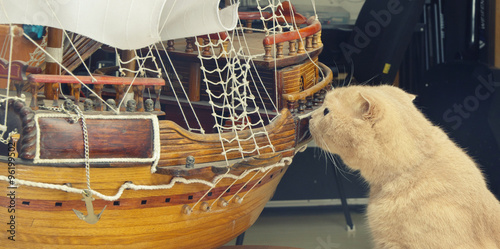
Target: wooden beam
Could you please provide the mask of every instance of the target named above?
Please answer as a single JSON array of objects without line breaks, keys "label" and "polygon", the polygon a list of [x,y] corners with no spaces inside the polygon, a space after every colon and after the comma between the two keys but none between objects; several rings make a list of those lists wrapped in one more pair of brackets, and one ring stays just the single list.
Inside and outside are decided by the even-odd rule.
[{"label": "wooden beam", "polygon": [[290,31],[276,35],[269,35],[265,37],[263,41],[263,45],[269,45],[276,44],[292,40],[296,40],[300,38],[303,38],[314,35],[316,33],[321,30],[321,23],[316,20],[311,23],[308,23],[309,25],[296,31]]},{"label": "wooden beam", "polygon": [[201,80],[200,63],[196,62],[192,62],[194,63],[191,63],[189,68],[190,72],[189,83],[188,94],[189,100],[194,102],[199,101],[200,101],[200,92],[201,88],[200,83],[201,85]]},{"label": "wooden beam", "polygon": [[[125,77],[103,76],[94,76],[93,78],[90,76],[76,76],[64,75],[56,76],[52,75],[36,74],[31,74],[27,77],[30,82],[43,83],[53,83],[57,82],[69,84],[79,84],[80,82],[85,84],[104,85],[128,85],[133,82],[134,85],[149,86],[154,86],[158,85],[161,86],[165,85],[165,80],[158,78],[143,78]],[[92,80],[95,79],[95,81]]]},{"label": "wooden beam", "polygon": [[[47,50],[52,51],[57,54],[56,50],[57,51],[61,50],[63,45],[63,30],[49,27],[48,29]],[[58,105],[57,100],[59,96],[59,92],[58,83],[53,83],[55,84],[45,85],[45,95],[46,99],[52,99],[54,106]],[[56,75],[60,75],[61,71],[61,68],[57,62],[52,62],[47,55],[46,60],[46,74]],[[61,59],[59,55],[52,54],[56,60]],[[61,55],[62,57],[62,50]]]},{"label": "wooden beam", "polygon": [[[135,71],[137,65],[136,60],[132,60],[136,57],[136,53],[135,50],[123,50],[121,53],[121,60],[124,62],[130,61],[129,63],[125,64],[123,64],[123,68],[129,69],[130,70]],[[126,94],[132,92],[132,88],[126,93],[123,91],[125,90],[123,85],[117,85],[115,86],[116,92],[116,102],[119,103],[121,102],[123,98],[125,98]],[[125,71],[125,76],[128,77],[134,77],[135,73],[129,71]],[[120,111],[125,111],[126,109],[126,103],[125,103],[120,106]]]}]

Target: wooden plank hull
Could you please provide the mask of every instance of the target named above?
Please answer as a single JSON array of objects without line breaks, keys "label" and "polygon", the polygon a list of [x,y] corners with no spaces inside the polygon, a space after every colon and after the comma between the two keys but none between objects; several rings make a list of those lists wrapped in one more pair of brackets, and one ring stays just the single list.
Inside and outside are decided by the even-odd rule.
[{"label": "wooden plank hull", "polygon": [[[89,248],[97,246],[106,246],[106,248],[213,248],[223,244],[237,236],[254,223],[266,203],[271,197],[287,167],[276,167],[265,173],[259,172],[250,174],[246,177],[233,183],[233,179],[224,179],[211,190],[208,186],[201,184],[179,184],[168,190],[126,190],[118,201],[107,201],[96,199],[93,205],[97,213],[107,206],[99,222],[92,225],[78,219],[72,209],[76,209],[86,213],[84,204],[81,200],[81,195],[55,190],[24,186],[20,186],[15,190],[15,208],[8,208],[10,201],[8,196],[0,196],[0,211],[5,230],[7,230],[10,215],[15,215],[14,241],[9,240],[6,234],[0,238],[0,248]],[[92,184],[94,190],[112,195],[117,187],[133,177],[135,184],[147,184],[169,183],[171,176],[151,174],[148,165],[120,169],[98,168],[91,170],[96,179]],[[16,177],[36,181],[46,181],[49,176],[53,182],[63,183],[63,179],[73,182],[73,187],[84,187],[86,182],[82,182],[83,169],[73,168],[35,167],[18,165]],[[204,193],[210,190],[212,194],[202,199],[210,205],[215,202],[209,212],[201,210],[201,203],[196,206],[191,214],[183,214],[183,206],[188,205],[192,207]],[[219,197],[227,201],[232,199],[225,208],[218,205]],[[246,196],[239,204],[233,197],[237,192],[240,197]],[[0,181],[0,189],[7,189],[9,184]],[[101,182],[97,176],[106,174],[107,178]],[[4,162],[0,168],[7,167]],[[228,193],[226,188],[232,184]],[[248,181],[247,188],[242,187]],[[15,213],[8,212],[15,209]]]},{"label": "wooden plank hull", "polygon": [[[195,134],[186,132],[182,132],[182,128],[173,122],[165,121],[159,121],[160,137],[162,144],[160,162],[161,165],[172,166],[185,164],[187,156],[195,156],[197,163],[204,163],[212,161],[224,161],[225,159],[221,145],[219,134]],[[255,144],[261,146],[260,153],[271,153],[272,149],[268,147],[264,149],[271,141],[276,151],[285,151],[296,146],[294,133],[296,128],[295,122],[289,111],[285,109],[282,113],[279,119],[267,126],[265,130],[261,128],[255,129],[251,133],[249,129],[239,133],[240,142],[234,141],[224,144],[225,150],[227,151],[226,156],[229,160],[241,158],[241,154],[238,150],[228,151],[232,149],[240,148],[244,151],[251,151],[255,149]],[[230,140],[234,138],[234,133],[224,133],[220,135],[224,139]],[[265,131],[270,135],[255,135],[254,139],[248,139],[253,133],[258,134]],[[250,153],[242,153],[246,156],[253,156],[258,155],[258,151],[254,151]],[[291,156],[291,152],[287,152],[285,156]]]},{"label": "wooden plank hull", "polygon": [[[81,191],[87,188],[86,170],[82,162],[72,163],[52,164],[17,158],[10,166],[7,156],[0,156],[1,177],[7,177],[6,172],[17,180],[21,180],[14,189],[8,181],[0,181],[0,189],[7,189],[7,194],[0,196],[0,216],[7,232],[0,239],[0,248],[91,248],[96,246],[110,248],[213,248],[224,244],[249,228],[255,221],[274,191],[295,153],[295,121],[288,110],[284,110],[279,118],[266,127],[276,151],[264,147],[259,156],[256,151],[249,154],[246,160],[237,159],[239,153],[227,152],[228,166],[221,153],[219,134],[204,135],[191,133],[168,121],[159,122],[161,150],[157,173],[151,173],[151,162],[124,162],[92,163],[90,169],[91,189],[107,197],[96,197],[92,203],[95,215],[104,210],[98,222],[93,224],[80,220],[73,210],[77,210],[87,215],[86,204],[82,199]],[[52,132],[39,136],[51,139],[51,143],[59,146],[65,141],[64,132],[56,132],[67,125],[57,118],[40,118],[39,127]],[[239,146],[250,149],[252,143],[263,145],[267,142],[262,135],[255,135],[255,142],[228,143],[226,149]],[[90,126],[95,125],[99,134],[93,134],[89,138],[107,137],[105,129],[94,124],[101,121],[94,119],[88,119]],[[187,169],[184,165],[188,155],[195,155],[196,167]],[[251,136],[250,131],[240,131],[240,138]],[[220,135],[224,138],[231,138],[234,134],[229,133]],[[98,147],[101,143],[90,139],[91,144]],[[72,140],[79,140],[70,133]],[[127,188],[120,195],[120,188]],[[73,132],[82,134],[78,128]],[[62,188],[69,185],[71,190]],[[258,133],[262,127],[253,131]],[[117,123],[124,120],[112,120]]]}]

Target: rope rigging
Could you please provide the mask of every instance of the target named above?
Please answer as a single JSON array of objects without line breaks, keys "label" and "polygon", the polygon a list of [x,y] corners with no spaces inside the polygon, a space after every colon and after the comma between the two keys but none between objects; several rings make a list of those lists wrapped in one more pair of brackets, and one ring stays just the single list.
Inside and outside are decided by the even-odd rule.
[{"label": "rope rigging", "polygon": [[[255,172],[237,192],[240,193],[259,173],[263,173],[259,181],[248,189],[242,199],[273,169],[277,167],[283,167],[291,162],[291,158],[284,158],[278,163],[268,166],[246,170],[239,175],[229,174],[230,163],[227,155],[231,153],[238,153],[243,160],[250,155],[260,154],[264,151],[276,151],[266,127],[264,119],[271,123],[271,117],[279,114],[277,105],[273,100],[277,96],[271,96],[264,84],[263,78],[256,69],[255,59],[264,55],[258,54],[251,55],[246,36],[244,32],[232,32],[226,38],[210,39],[208,43],[203,44],[195,37],[196,48],[208,100],[215,123],[213,127],[218,133],[223,155],[225,157],[227,172],[215,177],[210,181],[199,179],[188,179],[174,176],[168,184],[148,185],[142,185],[127,182],[121,185],[115,195],[106,195],[92,189],[90,172],[91,164],[91,159],[87,125],[85,115],[76,102],[73,110],[55,107],[39,107],[43,109],[67,114],[73,121],[81,123],[84,144],[86,189],[80,189],[62,185],[16,179],[15,184],[35,187],[52,189],[81,194],[85,190],[104,200],[111,201],[118,200],[126,189],[135,190],[161,190],[170,189],[176,184],[201,184],[211,187],[205,193],[191,208],[194,209],[221,180],[226,178],[235,180],[227,188],[231,188],[236,182]],[[127,72],[134,73],[134,78],[125,92],[129,91],[137,77],[147,77],[149,73],[154,73],[158,77],[166,79],[179,106],[180,112],[190,132],[206,133],[196,112],[191,102],[187,101],[189,107],[187,111],[192,111],[196,124],[190,124],[180,99],[189,99],[181,78],[163,42],[148,46],[146,55],[142,55],[142,50],[129,60],[122,60],[117,50],[115,50],[121,76]],[[276,11],[282,4],[280,0],[276,5],[275,0],[268,0],[268,5],[261,7],[257,1],[258,9],[261,14],[266,11],[270,11],[273,15],[269,18],[261,17],[263,32],[267,35],[300,29],[295,23],[277,22],[285,19],[284,14]],[[37,64],[47,58],[56,63],[69,74],[78,79],[75,75],[66,68],[46,50],[46,36],[40,45],[25,34],[26,38],[36,45],[36,49],[29,63]],[[112,106],[94,92],[90,87],[78,80],[88,90],[116,114],[120,114],[120,107],[126,99],[124,97],[116,108]],[[136,61],[139,69],[133,70],[121,66]],[[0,132],[0,142],[4,142],[10,139],[3,139],[5,130]],[[174,87],[175,80],[179,83],[179,96]],[[243,137],[241,131],[249,130],[251,135]],[[74,49],[80,59],[82,59],[75,46],[70,40],[70,44]],[[210,52],[210,56],[202,54],[206,47]],[[265,102],[269,102],[273,109],[268,111]],[[93,75],[89,68],[83,63],[88,74]],[[157,160],[150,170],[155,173]],[[225,133],[231,133],[234,137],[221,136]],[[274,27],[268,27],[265,22],[272,22]],[[168,60],[156,60],[164,55]],[[0,175],[0,180],[8,181],[6,177]],[[223,192],[211,205],[215,203],[222,197]],[[46,0],[50,10],[54,14],[48,0]],[[64,30],[65,37],[69,38],[69,34]],[[153,65],[155,68],[147,68],[146,65]],[[10,53],[12,53],[12,37],[11,39]],[[7,115],[5,115],[4,126],[6,123]],[[152,97],[148,87],[149,98]],[[236,194],[228,200],[235,199]],[[258,132],[253,130],[262,127]],[[248,145],[244,149],[242,143]],[[212,75],[217,75],[216,81]],[[63,98],[68,98],[62,93]],[[239,144],[235,148],[234,143]],[[1,53],[6,49],[2,48]]]}]

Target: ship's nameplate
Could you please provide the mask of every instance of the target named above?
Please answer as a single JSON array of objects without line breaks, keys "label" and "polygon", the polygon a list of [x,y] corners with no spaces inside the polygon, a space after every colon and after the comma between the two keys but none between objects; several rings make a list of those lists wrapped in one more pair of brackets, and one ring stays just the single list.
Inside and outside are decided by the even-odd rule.
[{"label": "ship's nameplate", "polygon": [[[89,154],[90,162],[155,162],[159,156],[155,151],[155,147],[159,146],[158,121],[155,115],[87,115],[85,120],[88,134]],[[34,163],[73,163],[84,162],[85,158],[85,154],[84,139],[81,120],[75,123],[68,122],[71,120],[67,115],[51,114],[37,114],[35,117],[37,129],[37,148]]]}]

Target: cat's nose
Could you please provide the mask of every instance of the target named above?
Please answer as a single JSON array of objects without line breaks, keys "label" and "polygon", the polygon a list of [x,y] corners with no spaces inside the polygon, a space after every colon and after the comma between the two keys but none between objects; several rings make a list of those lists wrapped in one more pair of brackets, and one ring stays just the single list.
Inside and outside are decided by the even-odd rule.
[{"label": "cat's nose", "polygon": [[325,116],[329,113],[329,109],[327,108],[325,108],[323,112]]}]

